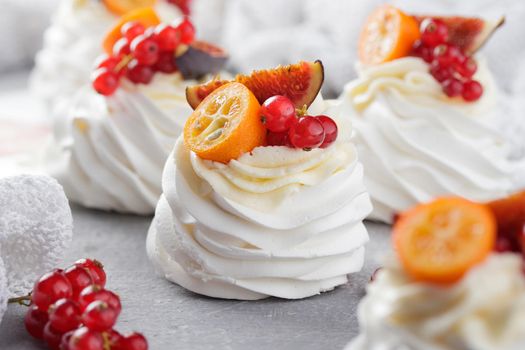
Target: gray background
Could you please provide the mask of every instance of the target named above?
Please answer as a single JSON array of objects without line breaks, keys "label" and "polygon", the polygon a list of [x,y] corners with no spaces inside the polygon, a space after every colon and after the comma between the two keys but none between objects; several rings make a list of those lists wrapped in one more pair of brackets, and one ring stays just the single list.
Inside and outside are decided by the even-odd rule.
[{"label": "gray background", "polygon": [[[121,298],[123,309],[116,328],[120,331],[136,330],[145,333],[150,343],[150,349],[255,349],[340,349],[357,334],[356,307],[370,276],[386,253],[390,251],[388,227],[377,223],[367,223],[371,239],[368,245],[365,267],[363,271],[350,277],[350,282],[334,291],[304,300],[294,301],[271,299],[260,301],[232,301],[212,299],[196,295],[155,275],[145,251],[146,234],[151,218],[120,215],[73,207],[75,230],[73,245],[64,262],[64,267],[79,258],[86,257],[96,258],[104,263],[108,276],[108,288],[117,292]],[[24,306],[11,305],[0,326],[0,350],[45,349],[44,345],[33,339],[26,333],[23,323]]]}]

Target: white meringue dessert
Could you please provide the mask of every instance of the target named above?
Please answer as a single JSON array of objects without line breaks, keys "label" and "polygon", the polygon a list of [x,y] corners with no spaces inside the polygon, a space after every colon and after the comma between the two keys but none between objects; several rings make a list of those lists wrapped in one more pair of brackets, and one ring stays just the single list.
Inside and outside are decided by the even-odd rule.
[{"label": "white meringue dessert", "polygon": [[[313,149],[309,152],[284,146],[260,146],[225,164],[202,159],[188,149],[181,136],[166,163],[162,182],[163,192],[148,234],[147,253],[161,276],[193,292],[211,297],[244,300],[262,299],[270,296],[291,299],[306,298],[332,289],[347,282],[347,275],[361,270],[364,260],[364,246],[369,237],[362,221],[373,209],[362,180],[363,170],[352,141],[350,126],[338,115],[339,136],[333,145],[323,149]],[[310,106],[309,114],[321,113],[333,116],[333,104],[319,98]]]},{"label": "white meringue dessert", "polygon": [[173,146],[174,141],[181,133],[186,118],[192,111],[185,99],[185,87],[197,83],[192,80],[184,80],[180,73],[170,74],[157,73],[152,82],[146,85],[135,85],[125,81],[114,95],[107,97],[97,94],[90,85],[76,95],[66,118],[56,122],[54,128],[54,140],[46,157],[46,170],[61,183],[69,199],[74,202],[92,208],[147,215],[153,213],[161,192],[161,180],[163,166]]},{"label": "white meringue dessert", "polygon": [[[186,118],[193,111],[186,101],[186,87],[199,84],[198,80],[187,78],[194,75],[204,79],[219,71],[227,58],[226,52],[214,67],[206,66],[202,68],[202,56],[211,54],[195,45],[208,45],[216,50],[223,50],[208,43],[197,41],[192,37],[189,43],[178,42],[173,49],[162,51],[158,48],[158,57],[165,56],[172,57],[173,73],[164,73],[154,67],[148,70],[147,80],[137,81],[117,69],[128,69],[136,60],[132,53],[121,57],[111,56],[105,60],[117,59],[119,63],[112,70],[101,68],[95,71],[114,75],[117,82],[112,91],[97,91],[97,83],[85,85],[70,99],[65,113],[54,121],[53,139],[44,159],[46,171],[61,183],[69,199],[74,202],[92,208],[144,215],[152,215],[161,193],[162,170],[177,138],[181,134]],[[172,27],[176,31],[176,26],[162,22],[146,30]],[[151,33],[143,40],[154,40]],[[196,50],[201,56],[196,59]]]},{"label": "white meringue dessert", "polygon": [[475,78],[483,84],[484,90],[483,96],[477,102],[466,102],[460,99],[451,99],[444,94],[440,85],[428,71],[428,65],[421,58],[406,57],[373,66],[358,66],[358,78],[348,84],[339,98],[344,113],[352,116],[352,122],[356,132],[356,144],[365,168],[365,182],[375,207],[371,218],[391,223],[393,215],[414,205],[442,195],[453,194],[477,201],[486,201],[505,196],[516,188],[514,179],[516,166],[507,159],[509,148],[504,137],[491,127],[491,119],[496,118],[497,88],[484,61],[479,61]]},{"label": "white meringue dessert", "polygon": [[[102,40],[107,33],[119,20],[120,16],[109,11],[102,1],[96,0],[61,0],[58,8],[53,17],[51,25],[44,34],[44,40],[43,49],[38,53],[31,79],[31,88],[35,93],[46,105],[53,116],[63,113],[68,109],[69,100],[73,98],[77,91],[90,82],[90,77],[95,59],[103,52],[102,45]],[[182,14],[178,7],[171,4],[166,0],[157,0],[155,9],[161,19],[167,22],[180,18]]]},{"label": "white meringue dessert", "polygon": [[386,266],[376,273],[375,279],[367,288],[367,295],[361,302],[358,309],[358,315],[361,333],[345,350],[478,350],[521,350],[525,342],[525,331],[522,326],[525,321],[525,278],[523,274],[523,263],[520,255],[511,253],[504,254],[493,254],[483,263],[473,268],[461,281],[447,288],[414,281],[408,276],[398,261],[392,260]]}]

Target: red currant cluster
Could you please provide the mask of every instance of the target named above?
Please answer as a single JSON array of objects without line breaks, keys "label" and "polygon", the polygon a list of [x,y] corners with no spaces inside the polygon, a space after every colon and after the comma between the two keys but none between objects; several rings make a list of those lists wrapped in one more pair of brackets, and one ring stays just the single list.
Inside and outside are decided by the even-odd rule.
[{"label": "red currant cluster", "polygon": [[138,333],[132,333],[126,336],[121,335],[113,328],[121,311],[120,298],[114,293],[104,288],[106,281],[106,275],[102,266],[97,260],[81,259],[65,270],[56,269],[42,276],[35,284],[30,297],[31,304],[24,320],[26,329],[33,337],[44,340],[51,349],[62,350],[147,350],[148,346],[145,337]]},{"label": "red currant cluster", "polygon": [[195,28],[188,18],[184,18],[178,25],[168,25],[163,23],[147,29],[141,23],[133,21],[125,24],[121,29],[122,37],[114,43],[112,56],[104,55],[97,60],[96,69],[92,76],[92,83],[94,88],[98,93],[108,96],[113,94],[118,87],[120,78],[124,76],[135,84],[148,84],[156,72],[173,73],[177,71],[176,60],[176,52],[180,45],[188,45],[194,41],[195,35]]},{"label": "red currant cluster", "polygon": [[413,48],[413,53],[430,64],[430,72],[435,79],[441,84],[445,94],[450,97],[462,96],[464,100],[469,102],[478,100],[483,93],[483,88],[480,83],[472,78],[477,69],[477,65],[475,60],[463,52],[458,46],[448,43],[448,29],[445,23],[439,19],[427,18],[421,24],[421,39],[416,41]]},{"label": "red currant cluster", "polygon": [[338,132],[337,126],[333,119],[325,115],[311,116],[306,115],[306,107],[302,110],[296,111],[295,107],[291,100],[284,96],[277,95],[267,99],[261,107],[262,120],[268,131],[267,140],[267,144],[271,146],[285,146],[299,148],[306,150],[310,150],[314,148],[325,148],[329,146],[336,140]]}]

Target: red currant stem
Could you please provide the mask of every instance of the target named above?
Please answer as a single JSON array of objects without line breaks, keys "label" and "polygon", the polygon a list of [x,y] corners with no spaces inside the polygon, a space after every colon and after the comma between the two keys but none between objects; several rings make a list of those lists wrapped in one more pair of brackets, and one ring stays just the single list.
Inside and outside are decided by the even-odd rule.
[{"label": "red currant stem", "polygon": [[103,349],[106,350],[111,350],[111,344],[110,337],[107,331],[102,333],[103,343]]},{"label": "red currant stem", "polygon": [[303,116],[307,115],[307,105],[305,104],[300,108],[296,108],[296,113],[298,118],[305,117]]},{"label": "red currant stem", "polygon": [[128,65],[128,64],[133,58],[133,56],[131,55],[125,55],[120,62],[116,65],[115,70],[117,73],[121,70]]},{"label": "red currant stem", "polygon": [[[93,261],[94,265],[100,268],[100,269],[104,269],[104,265],[99,261],[95,259]],[[128,62],[129,64],[129,60],[126,64],[126,66]],[[130,59],[131,62],[131,57]],[[130,57],[132,56],[128,56]]]},{"label": "red currant stem", "polygon": [[20,305],[26,306],[30,306],[32,300],[31,293],[28,293],[30,294],[24,296],[11,298],[8,299],[8,304],[12,304],[16,303]]}]

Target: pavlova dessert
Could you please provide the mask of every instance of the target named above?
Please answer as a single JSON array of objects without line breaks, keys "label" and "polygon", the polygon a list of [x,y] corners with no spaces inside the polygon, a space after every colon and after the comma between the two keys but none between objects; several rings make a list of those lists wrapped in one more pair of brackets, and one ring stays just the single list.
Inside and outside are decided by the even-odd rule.
[{"label": "pavlova dessert", "polygon": [[188,14],[189,8],[186,2],[173,0],[61,0],[50,27],[45,33],[44,40],[44,46],[36,58],[36,65],[31,80],[32,88],[54,114],[63,110],[64,106],[79,88],[89,83],[92,65],[96,57],[102,53],[101,42],[105,35],[118,21],[120,17],[134,10],[145,7],[154,7],[164,21],[171,21]]},{"label": "pavlova dessert", "polygon": [[353,115],[352,123],[356,131],[356,144],[365,168],[365,181],[374,205],[372,218],[390,222],[394,213],[442,195],[456,194],[469,199],[483,201],[501,197],[509,193],[514,187],[513,181],[514,165],[507,160],[508,149],[506,140],[492,127],[493,118],[497,118],[497,90],[494,80],[483,60],[474,54],[503,20],[491,22],[475,18],[411,16],[392,6],[386,5],[377,9],[368,19],[360,37],[359,50],[358,78],[347,85],[340,97],[344,113]]},{"label": "pavlova dessert", "polygon": [[363,169],[352,141],[348,120],[332,113],[333,105],[317,96],[323,80],[323,69],[320,62],[300,62],[293,65],[255,72],[248,76],[239,75],[232,81],[216,81],[187,89],[188,101],[195,109],[185,124],[183,135],[179,138],[165,165],[162,182],[163,192],[148,234],[147,253],[161,276],[196,293],[218,298],[252,300],[272,296],[291,299],[305,298],[330,290],[347,282],[347,274],[361,270],[364,258],[364,246],[369,237],[362,221],[371,211],[371,204],[363,183]]},{"label": "pavlova dessert", "polygon": [[62,184],[70,200],[89,207],[141,214],[152,214],[161,192],[161,177],[163,166],[175,140],[180,134],[191,109],[185,101],[185,87],[196,83],[205,75],[218,73],[228,57],[223,50],[208,43],[195,40],[195,30],[189,19],[185,18],[177,22],[163,23],[153,8],[143,8],[125,16],[104,39],[107,54],[98,59],[92,78],[92,85],[87,86],[76,94],[65,118],[56,121],[54,135],[55,141],[47,157],[47,169]]},{"label": "pavlova dessert", "polygon": [[421,204],[401,214],[393,229],[393,243],[397,254],[377,272],[367,289],[367,295],[360,304],[357,312],[362,333],[348,346],[348,350],[518,350],[525,347],[525,282],[523,257],[524,252],[525,192],[508,198],[484,204],[479,204],[457,197],[444,197],[427,204]]}]

